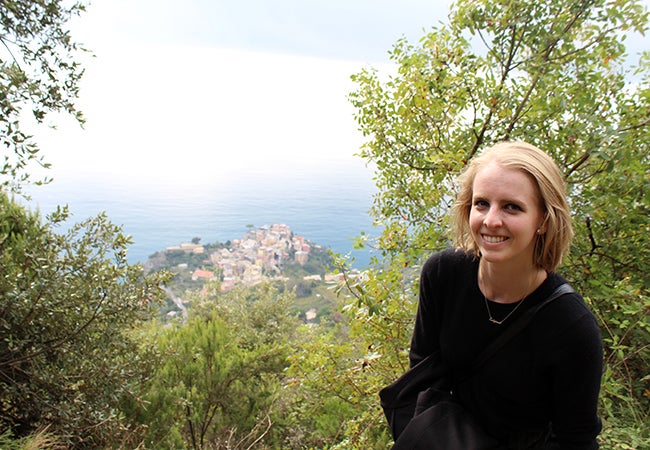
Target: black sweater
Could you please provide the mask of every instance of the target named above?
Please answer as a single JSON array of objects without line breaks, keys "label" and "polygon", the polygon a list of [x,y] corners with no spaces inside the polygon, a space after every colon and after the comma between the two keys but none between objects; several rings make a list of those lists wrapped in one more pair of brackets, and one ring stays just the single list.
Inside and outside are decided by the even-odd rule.
[{"label": "black sweater", "polygon": [[[528,448],[521,444],[515,444],[521,436],[545,432],[551,424],[556,448],[567,449],[597,449],[596,437],[601,428],[597,407],[602,369],[602,342],[596,319],[578,294],[567,294],[542,309],[524,331],[509,342],[476,373],[470,379],[454,387],[454,391],[460,401],[485,426],[486,430],[504,443],[502,448]],[[433,255],[423,266],[420,283],[420,298],[410,353],[411,367],[438,348],[453,377],[463,374],[481,350],[523,312],[544,299],[565,280],[555,273],[550,273],[545,281],[523,301],[517,310],[500,326],[489,321],[484,298],[478,286],[478,259],[460,250],[451,249]],[[489,302],[493,318],[501,320],[517,305]]]}]

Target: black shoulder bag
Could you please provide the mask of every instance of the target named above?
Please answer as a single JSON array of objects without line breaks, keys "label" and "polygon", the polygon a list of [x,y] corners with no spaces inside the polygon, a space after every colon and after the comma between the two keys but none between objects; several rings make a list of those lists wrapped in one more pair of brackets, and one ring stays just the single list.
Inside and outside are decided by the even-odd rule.
[{"label": "black shoulder bag", "polygon": [[[439,352],[435,352],[424,359],[379,393],[382,408],[389,424],[395,443],[392,450],[437,450],[484,450],[497,448],[498,444],[495,439],[488,435],[463,407],[453,399],[449,390],[445,388],[445,373]],[[539,310],[561,296],[575,291],[566,283],[556,288],[554,292],[537,306],[528,310],[515,321],[497,338],[486,347],[473,363],[467,377],[471,376],[508,341],[524,329]]]}]

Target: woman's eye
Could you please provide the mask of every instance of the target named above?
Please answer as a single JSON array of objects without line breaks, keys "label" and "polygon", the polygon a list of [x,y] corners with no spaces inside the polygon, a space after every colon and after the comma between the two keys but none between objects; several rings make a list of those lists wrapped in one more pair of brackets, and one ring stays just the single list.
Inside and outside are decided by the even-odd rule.
[{"label": "woman's eye", "polygon": [[477,208],[485,208],[489,206],[488,202],[483,200],[478,200],[474,201],[474,206]]},{"label": "woman's eye", "polygon": [[516,211],[522,211],[522,209],[519,205],[513,204],[510,204],[506,205],[506,207],[507,210]]}]

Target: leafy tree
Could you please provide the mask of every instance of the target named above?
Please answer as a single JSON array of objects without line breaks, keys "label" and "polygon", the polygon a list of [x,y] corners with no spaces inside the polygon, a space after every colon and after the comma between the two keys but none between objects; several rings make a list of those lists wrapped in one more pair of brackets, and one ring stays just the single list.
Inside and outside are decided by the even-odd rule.
[{"label": "leafy tree", "polygon": [[194,298],[191,316],[187,325],[148,330],[146,341],[154,344],[159,364],[152,374],[146,393],[138,404],[131,402],[131,415],[137,415],[140,423],[147,426],[146,444],[153,447],[218,448],[243,448],[255,442],[256,448],[263,448],[275,439],[271,429],[279,413],[274,412],[281,393],[281,385],[290,349],[289,342],[298,322],[287,313],[293,297],[290,293],[280,294],[270,284],[248,289],[238,289],[225,294],[216,294],[217,289],[209,290],[207,296]]},{"label": "leafy tree", "polygon": [[145,419],[149,430],[146,442],[154,448],[164,443],[171,447],[206,448],[207,443],[212,441],[217,433],[235,426],[237,422],[223,413],[224,409],[230,411],[241,405],[238,386],[239,379],[243,378],[244,358],[225,323],[216,316],[205,320],[199,317],[193,319],[185,326],[167,331],[158,337],[157,341],[162,357],[162,367],[155,372],[150,392],[145,398],[147,402]]},{"label": "leafy tree", "polygon": [[[290,404],[285,424],[286,430],[285,448],[328,448],[332,449],[369,448],[389,448],[390,437],[387,427],[361,426],[379,419],[374,413],[375,387],[377,381],[372,375],[360,376],[372,362],[377,353],[371,352],[365,354],[361,347],[364,337],[355,334],[361,329],[349,330],[346,321],[338,320],[332,323],[324,321],[317,325],[304,325],[300,331],[299,347],[290,357],[291,365],[288,371],[287,400]],[[358,316],[352,325],[364,322]],[[360,445],[359,444],[373,442],[372,447]]]},{"label": "leafy tree", "polygon": [[[355,296],[346,309],[361,330],[356,350],[374,356],[363,372],[358,370],[356,384],[372,394],[358,418],[358,430],[382,426],[376,392],[403,371],[416,302],[416,278],[423,258],[448,244],[446,215],[455,192],[454,177],[483,148],[503,139],[524,139],[550,152],[566,175],[577,234],[572,250],[561,272],[582,292],[601,320],[606,347],[607,370],[604,376],[602,410],[606,425],[602,437],[603,447],[634,443],[648,445],[649,375],[649,286],[648,203],[650,88],[648,81],[649,57],[640,57],[636,67],[625,66],[624,32],[646,32],[649,18],[638,0],[560,0],[555,2],[484,0],[457,0],[449,16],[449,23],[432,29],[415,46],[401,39],[390,52],[397,71],[388,77],[371,68],[354,75],[358,88],[351,95],[360,129],[368,139],[360,155],[376,167],[377,194],[372,212],[383,231],[375,244],[381,252],[366,279],[347,281]],[[355,448],[373,448],[372,436],[353,443]],[[629,82],[634,74],[638,79],[634,85]]]},{"label": "leafy tree", "polygon": [[73,226],[65,233],[56,233],[54,227],[61,225],[67,217],[66,209],[60,209],[45,221],[0,193],[0,326],[2,330],[0,341],[0,427],[20,438],[47,426],[49,432],[78,447],[100,447],[113,440],[125,438],[123,419],[117,408],[121,397],[131,395],[134,387],[129,380],[138,374],[137,346],[129,332],[137,325],[150,317],[154,306],[162,297],[158,285],[165,280],[163,273],[144,277],[141,267],[126,264],[126,249],[130,240],[103,215]]},{"label": "leafy tree", "polygon": [[31,110],[31,120],[41,124],[48,114],[61,112],[73,115],[79,122],[83,123],[81,112],[77,110],[74,103],[79,91],[79,83],[84,71],[75,58],[83,49],[73,41],[66,26],[69,19],[85,10],[85,6],[80,2],[66,2],[59,0],[13,0],[0,2],[0,122],[0,139],[3,149],[3,161],[0,167],[0,187],[20,189],[20,184],[29,179],[29,174],[25,169],[28,163],[33,162],[47,166],[39,155],[39,148],[25,127],[30,121],[24,110]]}]

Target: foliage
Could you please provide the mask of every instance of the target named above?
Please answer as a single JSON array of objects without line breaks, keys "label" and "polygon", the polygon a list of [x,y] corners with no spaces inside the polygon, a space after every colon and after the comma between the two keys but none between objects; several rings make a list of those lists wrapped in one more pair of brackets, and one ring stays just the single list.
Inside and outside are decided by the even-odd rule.
[{"label": "foliage", "polygon": [[0,54],[0,139],[3,149],[3,161],[0,170],[0,187],[10,187],[19,191],[20,184],[28,180],[29,174],[25,169],[27,164],[33,161],[46,166],[39,154],[39,147],[25,129],[29,121],[23,110],[31,110],[31,120],[42,124],[48,113],[65,113],[73,115],[79,122],[83,123],[81,112],[77,110],[74,103],[79,91],[79,83],[84,71],[75,58],[83,49],[72,40],[66,25],[71,18],[85,10],[85,6],[80,2],[65,2],[58,0],[13,0],[0,2],[0,42],[2,50]]},{"label": "foliage", "polygon": [[[415,306],[412,300],[414,287],[404,274],[405,268],[401,266],[366,272],[364,277],[349,277],[336,289],[342,300],[342,315],[333,315],[330,321],[323,320],[319,325],[309,325],[302,328],[299,348],[291,357],[289,392],[294,404],[290,409],[293,420],[286,434],[294,437],[289,448],[321,448],[342,449],[389,448],[391,440],[377,397],[378,388],[391,382],[395,373],[406,371],[409,331]],[[334,264],[343,264],[342,260],[335,260]],[[385,306],[384,314],[377,313]],[[312,430],[307,436],[303,430]]]},{"label": "foliage", "polygon": [[224,294],[210,294],[202,298],[195,298],[188,323],[171,327],[157,327],[147,331],[144,348],[155,347],[158,362],[140,402],[132,402],[130,415],[138,414],[138,421],[148,427],[145,442],[148,448],[240,448],[255,442],[259,449],[273,440],[272,426],[276,417],[271,417],[274,406],[280,399],[281,383],[287,363],[291,337],[298,323],[287,313],[293,298],[288,294],[280,294],[269,284],[247,290],[241,289]]},{"label": "foliage", "polygon": [[[350,95],[361,130],[368,139],[360,155],[376,168],[377,193],[372,212],[382,232],[376,243],[379,253],[364,277],[353,277],[340,260],[347,276],[340,290],[344,309],[330,321],[300,327],[290,311],[296,293],[266,285],[221,294],[216,283],[193,295],[188,323],[145,323],[163,294],[158,286],[170,280],[165,272],[144,275],[141,267],[126,264],[127,237],[102,214],[57,235],[54,228],[67,219],[67,210],[60,209],[45,221],[0,194],[0,426],[8,431],[0,436],[2,448],[70,445],[78,447],[304,448],[357,449],[390,447],[390,437],[378,404],[377,391],[406,369],[409,339],[417,300],[417,277],[423,257],[448,244],[446,213],[455,194],[454,177],[480,149],[503,139],[523,139],[549,151],[566,174],[576,230],[573,248],[561,271],[584,295],[601,321],[606,350],[601,407],[605,428],[600,438],[602,448],[647,448],[650,395],[649,196],[650,55],[640,58],[636,70],[625,65],[624,32],[646,32],[647,16],[637,0],[558,0],[550,3],[527,0],[457,0],[446,25],[430,30],[415,46],[401,39],[390,52],[397,71],[388,77],[371,68],[354,75],[358,88]],[[0,187],[17,189],[28,180],[27,163],[45,164],[27,128],[26,109],[41,124],[49,113],[67,113],[84,122],[74,103],[83,69],[74,58],[81,50],[64,27],[70,18],[84,10],[83,4],[40,0],[0,1],[2,56],[0,60],[0,133],[5,150]],[[157,263],[176,265],[178,255],[158,255]],[[285,267],[298,278],[316,267]],[[330,261],[321,254],[311,261],[319,268]],[[317,287],[295,283],[305,294]],[[190,263],[205,264],[199,255]]]},{"label": "foliage", "polygon": [[[288,371],[289,379],[287,390],[290,402],[285,448],[339,448],[344,449],[387,448],[390,441],[388,430],[377,426],[384,421],[376,399],[377,371],[375,353],[365,354],[361,337],[355,335],[346,325],[347,321],[338,320],[332,323],[322,321],[319,325],[304,325],[301,330],[300,348],[291,357],[291,365]],[[366,428],[368,421],[376,426]]]},{"label": "foliage", "polygon": [[[648,204],[650,90],[647,58],[640,58],[635,73],[625,64],[624,32],[646,32],[648,17],[637,0],[562,0],[554,2],[475,0],[457,0],[446,25],[433,29],[415,46],[401,39],[390,52],[397,71],[388,76],[367,68],[353,77],[359,87],[350,96],[361,130],[367,138],[360,155],[376,167],[377,193],[372,211],[383,232],[376,242],[381,258],[363,280],[349,284],[357,298],[346,307],[359,341],[350,357],[364,349],[365,358],[373,357],[373,370],[363,372],[354,383],[371,394],[373,402],[380,387],[403,372],[416,299],[414,284],[421,261],[430,253],[448,245],[446,214],[455,193],[454,178],[473,156],[485,147],[502,140],[526,140],[548,151],[559,164],[567,179],[576,232],[574,245],[561,272],[584,294],[601,320],[606,348],[607,371],[604,376],[602,410],[606,426],[602,445],[613,442],[649,442],[644,425],[650,420],[648,324],[649,303]],[[367,415],[366,405],[358,410],[359,431],[383,426]],[[639,79],[634,85],[629,82],[633,74]],[[611,429],[623,423],[625,431]]]},{"label": "foliage", "polygon": [[60,209],[45,221],[0,193],[0,325],[2,332],[0,343],[0,422],[2,429],[10,429],[19,438],[48,425],[50,433],[66,437],[78,446],[100,446],[105,440],[117,438],[121,432],[121,418],[115,408],[121,395],[129,395],[129,379],[137,372],[136,345],[127,333],[138,323],[150,317],[152,308],[162,297],[157,285],[165,279],[162,274],[144,278],[141,267],[126,264],[126,248],[130,240],[102,215],[73,226],[64,234],[55,233],[54,228],[68,218],[65,209]]},{"label": "foliage", "polygon": [[63,450],[67,448],[61,441],[61,440],[47,431],[47,429],[43,429],[37,431],[29,436],[18,439],[13,438],[11,432],[7,431],[0,435],[0,448],[7,450]]},{"label": "foliage", "polygon": [[[204,253],[198,253],[188,252],[181,250],[170,250],[160,251],[150,255],[148,259],[144,264],[146,270],[150,271],[167,270],[171,270],[176,268],[180,265],[186,265],[191,269],[200,268],[210,264],[208,255],[216,250],[224,248],[228,248],[228,243],[222,243],[217,242],[209,244],[203,245],[204,249]],[[194,241],[200,238],[194,238]]]}]

